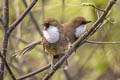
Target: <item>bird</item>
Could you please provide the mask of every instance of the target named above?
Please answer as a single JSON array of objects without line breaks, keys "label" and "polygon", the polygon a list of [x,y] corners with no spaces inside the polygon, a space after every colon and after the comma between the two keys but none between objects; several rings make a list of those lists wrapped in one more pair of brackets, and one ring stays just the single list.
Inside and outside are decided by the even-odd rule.
[{"label": "bird", "polygon": [[[67,38],[66,39],[66,35],[63,29],[63,28],[62,24],[57,21],[56,19],[52,18],[47,18],[43,20],[43,24],[41,25],[43,25],[43,29],[42,30],[43,34],[42,41],[43,47],[46,53],[47,52],[49,54],[50,54],[53,56],[51,66],[52,70],[53,69],[56,62],[63,56],[65,51],[68,50],[69,46],[69,42]],[[67,60],[63,63],[64,65],[63,64],[64,69],[65,69],[69,68],[67,66],[68,64]]]},{"label": "bird", "polygon": [[68,37],[71,44],[77,40],[86,30],[86,28],[87,24],[91,22],[90,20],[87,20],[83,17],[80,16],[76,17],[68,21],[61,25],[63,25],[64,32],[66,32],[67,37]]}]

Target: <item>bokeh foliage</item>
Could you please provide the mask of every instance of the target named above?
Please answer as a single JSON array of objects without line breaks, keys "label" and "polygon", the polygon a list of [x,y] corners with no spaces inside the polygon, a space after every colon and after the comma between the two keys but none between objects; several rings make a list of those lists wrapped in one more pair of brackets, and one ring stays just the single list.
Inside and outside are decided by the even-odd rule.
[{"label": "bokeh foliage", "polygon": [[[117,80],[120,76],[120,44],[88,44],[86,43],[82,46],[68,59],[69,63],[69,68],[67,72],[72,79],[73,80]],[[47,54],[41,53],[42,47],[41,45],[38,46],[26,55],[19,58],[12,57],[15,51],[16,51],[22,48],[26,45],[26,41],[30,43],[41,38],[35,27],[28,14],[25,18],[20,24],[18,28],[12,34],[9,40],[9,45],[7,59],[14,73],[17,77],[37,69],[51,62],[51,56]],[[86,3],[93,3],[98,7],[102,9],[104,9],[108,1],[109,0],[64,0],[65,1],[64,8],[62,2],[63,0],[45,0],[45,3],[42,7],[42,0],[38,0],[37,4],[35,6],[32,10],[33,14],[39,25],[41,29],[43,27],[41,26],[43,18],[52,17],[53,17],[59,20],[59,21],[63,20],[62,23],[63,23],[77,16],[82,16],[86,18],[88,20],[92,20],[92,23],[88,25],[88,29],[90,28],[92,24],[96,21],[97,17],[97,13],[95,9],[89,6],[84,6],[81,4]],[[120,1],[118,0],[116,4],[112,9],[110,14],[108,17],[110,21],[115,22],[117,23],[113,24],[109,22],[109,21],[102,26],[89,40],[102,41],[120,41],[120,36],[119,38],[120,30],[120,9],[119,11],[120,5]],[[14,22],[17,18],[25,9],[25,7],[22,1],[23,0],[9,0],[10,16],[10,24]],[[67,75],[66,77],[65,72],[61,69],[57,71],[57,72],[52,78],[52,80],[67,80]],[[27,80],[40,80],[49,70],[41,73]],[[0,45],[2,46],[3,35],[3,31],[2,24],[0,24]],[[4,1],[2,0],[0,4],[0,17],[3,17],[4,13],[3,12]],[[10,76],[6,71],[5,76],[5,80],[10,80]],[[28,4],[30,4],[32,0],[26,0]],[[100,15],[102,12],[98,11]],[[84,64],[83,68],[80,66]],[[88,59],[89,55],[91,57]]]}]

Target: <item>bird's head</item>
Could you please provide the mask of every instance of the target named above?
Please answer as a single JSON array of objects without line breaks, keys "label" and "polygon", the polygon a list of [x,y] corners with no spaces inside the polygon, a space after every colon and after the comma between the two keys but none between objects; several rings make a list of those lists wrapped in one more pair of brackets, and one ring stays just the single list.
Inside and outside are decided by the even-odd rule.
[{"label": "bird's head", "polygon": [[59,23],[56,19],[52,18],[46,18],[48,19],[44,19],[43,22],[44,30],[46,30],[51,26],[58,27],[60,26],[58,26],[59,24]]},{"label": "bird's head", "polygon": [[82,25],[85,25],[91,22],[92,21],[87,20],[83,17],[76,17],[72,20],[72,24],[74,28],[76,28]]}]

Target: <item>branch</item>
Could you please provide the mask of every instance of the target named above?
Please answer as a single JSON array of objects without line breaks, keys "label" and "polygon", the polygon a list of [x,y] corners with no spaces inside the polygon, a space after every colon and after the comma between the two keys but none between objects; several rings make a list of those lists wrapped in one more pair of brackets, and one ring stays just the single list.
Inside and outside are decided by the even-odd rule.
[{"label": "branch", "polygon": [[9,3],[8,5],[9,1],[7,0],[5,0],[5,2],[4,13],[5,17],[4,22],[4,28],[6,32],[8,27],[9,21]]},{"label": "branch", "polygon": [[[97,7],[93,4],[90,5],[86,5],[89,6],[90,6],[94,8],[99,11],[105,12],[106,11]],[[110,20],[108,19],[110,18],[105,18],[106,20],[112,24],[113,24],[117,23]],[[97,13],[98,13],[98,12],[97,11]]]},{"label": "branch", "polygon": [[[4,0],[4,17],[5,15],[4,22],[4,26],[3,24],[4,32],[4,39],[2,45],[3,53],[3,57],[6,58],[7,51],[8,41],[8,33],[7,35],[9,21],[9,1],[8,0]],[[0,80],[3,80],[4,78],[4,64],[5,64],[4,60],[1,60],[2,64],[1,62],[0,69]]]},{"label": "branch", "polygon": [[33,0],[29,7],[25,10],[17,20],[11,25],[9,30],[8,33],[9,35],[16,27],[24,18],[30,11],[34,5],[35,5],[38,0]]},{"label": "branch", "polygon": [[22,80],[33,76],[49,68],[50,68],[51,65],[49,63],[46,67],[45,65],[44,67],[32,72],[18,78],[16,79],[18,80]]},{"label": "branch", "polygon": [[54,70],[53,70],[49,73],[44,76],[42,80],[47,80],[52,77],[52,76],[56,71],[63,63],[72,53],[72,51],[73,53],[75,49],[76,49],[84,43],[86,39],[88,39],[92,34],[96,32],[97,28],[98,30],[100,26],[99,26],[104,20],[107,14],[114,4],[115,4],[116,0],[111,0],[109,1],[104,13],[100,16],[101,17],[96,20],[96,21],[89,30],[89,31],[82,36],[76,41],[75,40],[75,44],[74,42],[72,47],[73,48],[71,48],[65,52],[65,54],[55,65]]},{"label": "branch", "polygon": [[3,60],[8,71],[10,75],[13,80],[17,80],[16,79],[14,75],[7,62],[5,58],[1,53],[0,51],[0,56],[2,60]]},{"label": "branch", "polygon": [[87,43],[96,44],[120,44],[120,42],[104,42],[92,41],[86,40]]},{"label": "branch", "polygon": [[[36,29],[39,33],[40,36],[42,36],[42,32],[41,29],[40,29],[38,24],[35,18],[34,17],[32,12],[29,12],[30,16],[31,19],[34,24]],[[28,6],[26,0],[23,0],[23,2],[26,8]]]}]

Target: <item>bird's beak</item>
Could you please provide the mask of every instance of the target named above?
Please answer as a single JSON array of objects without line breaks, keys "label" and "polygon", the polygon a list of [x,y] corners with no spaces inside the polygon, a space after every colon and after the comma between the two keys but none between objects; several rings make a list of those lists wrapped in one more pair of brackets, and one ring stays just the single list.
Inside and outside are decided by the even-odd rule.
[{"label": "bird's beak", "polygon": [[86,24],[93,22],[89,20],[85,22],[87,23]]}]

